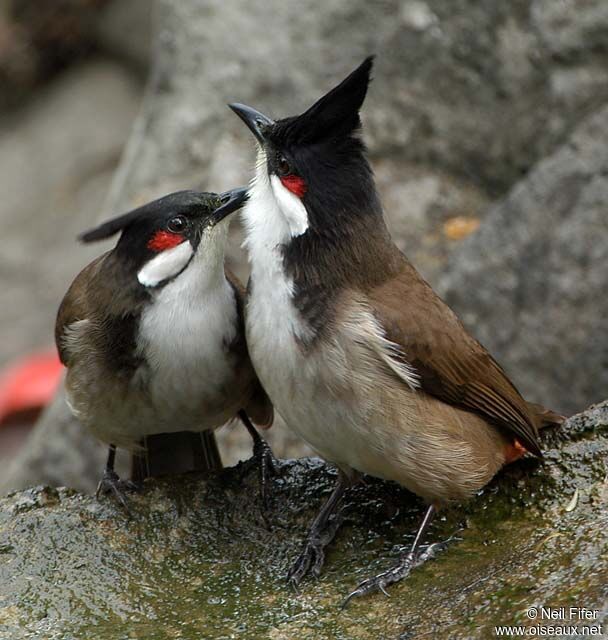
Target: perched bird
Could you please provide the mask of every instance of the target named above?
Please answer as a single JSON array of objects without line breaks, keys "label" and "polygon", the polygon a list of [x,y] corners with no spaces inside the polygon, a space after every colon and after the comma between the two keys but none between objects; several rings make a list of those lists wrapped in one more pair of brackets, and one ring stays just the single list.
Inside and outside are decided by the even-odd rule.
[{"label": "perched bird", "polygon": [[220,194],[186,191],[170,194],[107,222],[83,234],[80,239],[88,243],[122,233],[115,247],[89,264],[75,279],[59,307],[55,335],[61,361],[67,367],[66,386],[67,403],[78,420],[109,447],[108,461],[96,494],[112,491],[126,508],[123,488],[132,488],[132,483],[121,481],[113,469],[116,446],[143,455],[140,443],[146,436],[186,431],[202,433],[198,452],[207,468],[222,467],[213,431],[238,415],[254,438],[254,454],[261,458],[263,482],[273,462],[270,450],[249,420],[267,428],[273,421],[273,408],[255,374],[246,347],[243,322],[244,289],[234,275],[223,266],[229,221],[225,216],[241,207],[246,198],[246,189],[237,189]]},{"label": "perched bird", "polygon": [[296,585],[309,570],[318,575],[324,559],[324,548],[336,531],[344,492],[363,473],[397,482],[423,498],[429,506],[412,548],[393,568],[360,584],[350,597],[382,589],[404,577],[432,552],[421,553],[421,541],[437,507],[473,496],[504,465],[527,452],[540,457],[539,432],[540,424],[559,422],[561,418],[526,402],[491,355],[468,333],[454,313],[432,290],[393,242],[389,234],[361,137],[359,112],[368,88],[373,58],[368,58],[349,76],[301,115],[275,121],[242,103],[229,105],[256,137],[258,144],[257,168],[243,212],[251,274],[245,317],[249,352],[260,381],[288,425],[322,457],[339,467],[338,485],[312,525],[303,551],[288,575]]}]

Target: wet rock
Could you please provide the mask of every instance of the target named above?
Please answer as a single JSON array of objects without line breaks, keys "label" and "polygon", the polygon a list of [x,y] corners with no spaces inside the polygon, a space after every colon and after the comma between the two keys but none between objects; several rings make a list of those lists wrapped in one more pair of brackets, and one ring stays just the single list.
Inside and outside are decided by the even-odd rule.
[{"label": "wet rock", "polygon": [[585,120],[559,150],[541,162],[488,213],[479,231],[454,249],[439,288],[449,303],[460,313],[465,322],[513,376],[515,382],[526,396],[560,411],[574,412],[601,395],[608,386],[608,299],[606,292],[608,276],[608,112],[608,106]]},{"label": "wet rock", "polygon": [[[129,520],[113,502],[47,488],[32,489],[0,499],[0,635],[11,639],[101,637],[110,640],[128,637],[196,639],[200,638],[355,639],[445,637],[470,640],[492,638],[495,624],[533,624],[526,614],[528,607],[582,606],[597,612],[599,625],[608,593],[607,510],[608,401],[570,419],[562,431],[548,438],[544,463],[525,459],[503,471],[473,502],[451,508],[432,526],[429,541],[459,536],[438,558],[415,571],[408,581],[390,588],[391,599],[378,594],[354,601],[344,613],[338,608],[343,596],[360,580],[387,567],[410,540],[424,509],[415,497],[393,485],[374,480],[356,489],[349,501],[347,522],[329,553],[321,580],[306,580],[297,594],[285,585],[284,573],[297,553],[310,520],[333,481],[333,474],[318,460],[285,461],[275,485],[267,524],[260,509],[257,468],[245,464],[205,478],[198,475],[147,481],[143,492],[130,498],[134,516]],[[583,620],[571,619],[567,623],[582,626]]]}]

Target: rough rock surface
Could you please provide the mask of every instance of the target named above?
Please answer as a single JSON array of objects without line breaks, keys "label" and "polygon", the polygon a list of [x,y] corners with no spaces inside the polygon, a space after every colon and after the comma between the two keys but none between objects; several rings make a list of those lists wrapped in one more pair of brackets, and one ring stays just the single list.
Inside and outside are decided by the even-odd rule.
[{"label": "rough rock surface", "polygon": [[[602,45],[608,34],[608,13],[604,0],[558,3],[523,0],[474,4],[461,0],[361,2],[327,1],[321,9],[314,0],[296,3],[250,2],[246,13],[237,5],[214,0],[206,3],[165,0],[160,4],[164,57],[170,72],[163,77],[166,94],[205,95],[194,110],[187,99],[172,120],[182,126],[165,130],[162,142],[150,140],[150,148],[178,145],[184,152],[174,168],[180,173],[193,169],[193,158],[204,167],[210,163],[209,152],[226,132],[235,132],[240,139],[244,136],[223,106],[228,99],[249,101],[277,116],[300,111],[366,54],[378,53],[373,93],[364,110],[367,135],[372,153],[446,169],[488,189],[503,191],[559,141],[584,113],[608,100],[607,52]],[[133,169],[144,174],[151,167],[145,163]],[[171,55],[180,65],[171,65]]]},{"label": "rough rock surface", "polygon": [[580,125],[561,148],[540,163],[487,215],[479,231],[465,240],[452,254],[441,283],[441,290],[449,303],[460,312],[465,322],[508,370],[528,397],[564,412],[579,410],[592,398],[602,397],[608,384],[608,112],[607,106]]},{"label": "rough rock surface", "polygon": [[[282,579],[300,544],[307,526],[334,477],[319,460],[286,461],[276,482],[267,524],[261,514],[257,469],[245,464],[210,477],[193,476],[147,481],[143,493],[132,497],[133,518],[129,520],[112,501],[97,502],[67,489],[35,488],[0,499],[0,636],[11,640],[93,638],[108,640],[130,638],[199,640],[203,638],[354,640],[445,638],[473,640],[493,637],[495,624],[532,624],[525,611],[531,606],[580,606],[598,612],[594,622],[572,619],[567,624],[607,624],[608,587],[608,480],[605,463],[608,452],[608,405],[608,401],[572,418],[560,434],[551,435],[544,463],[524,459],[501,473],[479,497],[464,506],[449,509],[431,528],[430,542],[458,536],[440,556],[415,571],[408,581],[391,587],[389,599],[379,593],[353,602],[344,613],[338,608],[343,597],[360,580],[387,567],[408,542],[422,515],[423,505],[409,493],[373,479],[356,490],[349,500],[347,521],[328,554],[326,568],[319,581],[306,580],[297,594]],[[556,621],[535,621],[545,625]]]}]

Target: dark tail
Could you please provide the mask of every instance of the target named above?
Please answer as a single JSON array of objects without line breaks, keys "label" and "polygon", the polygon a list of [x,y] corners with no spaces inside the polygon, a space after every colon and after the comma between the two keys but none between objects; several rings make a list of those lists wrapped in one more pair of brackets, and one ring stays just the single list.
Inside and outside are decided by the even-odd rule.
[{"label": "dark tail", "polygon": [[210,431],[201,433],[183,432],[160,434],[145,438],[142,444],[144,448],[144,455],[133,455],[131,463],[131,477],[136,482],[140,482],[149,477],[155,477],[171,474],[178,474],[193,471],[206,471],[223,469],[223,465],[214,433]]},{"label": "dark tail", "polygon": [[559,427],[566,421],[567,417],[548,409],[539,404],[528,402],[528,406],[533,414],[537,417],[539,429],[542,429],[552,427]]}]

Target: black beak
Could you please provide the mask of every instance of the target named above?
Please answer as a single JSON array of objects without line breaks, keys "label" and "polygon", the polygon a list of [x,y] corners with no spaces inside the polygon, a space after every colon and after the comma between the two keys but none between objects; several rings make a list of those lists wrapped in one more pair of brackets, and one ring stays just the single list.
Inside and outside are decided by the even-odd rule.
[{"label": "black beak", "polygon": [[244,187],[230,190],[225,192],[220,195],[220,200],[221,204],[210,217],[210,226],[214,226],[230,214],[237,210],[246,202],[248,189]]},{"label": "black beak", "polygon": [[274,125],[274,121],[258,111],[249,106],[237,103],[233,103],[228,105],[231,110],[246,124],[258,141],[259,143],[263,145],[265,141],[265,132]]}]

